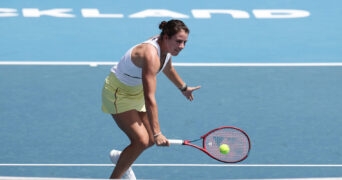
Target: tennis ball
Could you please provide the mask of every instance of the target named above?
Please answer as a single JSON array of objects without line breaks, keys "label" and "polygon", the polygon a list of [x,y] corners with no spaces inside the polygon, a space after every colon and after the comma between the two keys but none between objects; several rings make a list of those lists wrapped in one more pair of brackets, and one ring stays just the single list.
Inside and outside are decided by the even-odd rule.
[{"label": "tennis ball", "polygon": [[221,153],[224,154],[228,154],[230,151],[230,149],[228,145],[226,144],[221,144],[219,147]]}]

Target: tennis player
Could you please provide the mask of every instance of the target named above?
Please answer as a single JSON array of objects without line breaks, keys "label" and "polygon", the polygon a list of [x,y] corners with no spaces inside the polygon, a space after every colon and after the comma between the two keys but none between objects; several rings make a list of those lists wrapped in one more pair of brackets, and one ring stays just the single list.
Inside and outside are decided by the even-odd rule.
[{"label": "tennis player", "polygon": [[157,74],[162,71],[168,78],[190,102],[194,99],[192,92],[200,88],[200,86],[190,87],[185,83],[176,71],[172,64],[172,56],[177,56],[183,49],[188,41],[189,29],[181,20],[171,20],[169,21],[163,21],[159,24],[160,34],[140,44],[134,46],[128,50],[116,66],[112,67],[110,72],[105,81],[102,94],[102,110],[106,113],[111,114],[119,128],[127,135],[130,140],[130,144],[121,152],[111,152],[111,156],[120,156],[111,158],[113,162],[117,162],[110,178],[122,178],[125,173],[133,179],[135,178],[133,172],[130,167],[142,152],[149,147],[155,144],[158,146],[169,146],[167,138],[163,135],[159,125],[158,110],[157,102],[155,97],[156,93]]}]

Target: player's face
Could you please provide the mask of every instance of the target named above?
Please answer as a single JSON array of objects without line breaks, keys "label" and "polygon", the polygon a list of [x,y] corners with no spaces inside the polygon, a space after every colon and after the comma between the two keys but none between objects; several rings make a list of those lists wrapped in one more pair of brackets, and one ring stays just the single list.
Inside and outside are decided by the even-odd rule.
[{"label": "player's face", "polygon": [[185,46],[188,39],[188,33],[187,33],[183,30],[182,30],[176,34],[170,38],[171,37],[167,37],[167,42],[168,52],[173,56],[177,56],[179,53]]}]

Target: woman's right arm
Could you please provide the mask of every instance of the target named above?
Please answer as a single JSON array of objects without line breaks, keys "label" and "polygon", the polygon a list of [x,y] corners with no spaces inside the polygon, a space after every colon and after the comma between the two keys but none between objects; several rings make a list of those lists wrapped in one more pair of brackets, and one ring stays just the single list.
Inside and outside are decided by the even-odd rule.
[{"label": "woman's right arm", "polygon": [[142,61],[143,61],[142,66],[142,79],[144,94],[146,109],[151,126],[153,133],[155,137],[155,143],[158,145],[168,145],[168,141],[167,140],[161,133],[160,124],[159,126],[158,109],[157,102],[155,97],[156,91],[156,85],[157,75],[160,65],[159,56],[158,56],[155,48],[154,47],[146,46],[147,50],[144,50],[144,53]]}]

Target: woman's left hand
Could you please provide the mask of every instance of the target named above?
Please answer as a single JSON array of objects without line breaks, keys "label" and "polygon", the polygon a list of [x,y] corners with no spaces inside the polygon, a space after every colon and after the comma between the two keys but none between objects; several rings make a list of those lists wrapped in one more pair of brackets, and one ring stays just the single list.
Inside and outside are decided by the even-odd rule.
[{"label": "woman's left hand", "polygon": [[192,92],[201,88],[201,86],[198,86],[194,87],[186,87],[188,88],[184,91],[182,91],[183,95],[189,100],[192,101],[194,98]]}]

